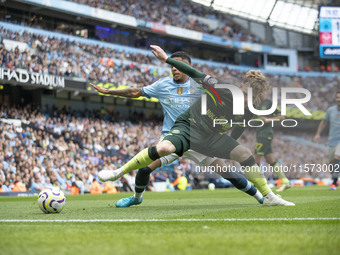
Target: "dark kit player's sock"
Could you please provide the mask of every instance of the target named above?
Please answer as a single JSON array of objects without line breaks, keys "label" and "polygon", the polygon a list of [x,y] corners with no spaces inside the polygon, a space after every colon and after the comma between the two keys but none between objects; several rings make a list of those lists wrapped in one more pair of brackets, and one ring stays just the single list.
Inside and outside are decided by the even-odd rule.
[{"label": "dark kit player's sock", "polygon": [[134,196],[139,199],[142,195],[145,189],[149,182],[150,174],[153,170],[147,166],[138,170],[136,177],[135,186],[135,194]]}]

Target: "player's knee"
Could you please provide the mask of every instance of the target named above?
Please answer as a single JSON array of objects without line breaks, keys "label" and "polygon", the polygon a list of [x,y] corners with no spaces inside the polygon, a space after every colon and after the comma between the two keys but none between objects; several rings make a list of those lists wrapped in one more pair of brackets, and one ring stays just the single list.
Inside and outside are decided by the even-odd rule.
[{"label": "player's knee", "polygon": [[230,154],[230,158],[233,160],[240,162],[242,162],[246,160],[250,157],[252,156],[252,155],[251,151],[247,148],[241,145],[239,145],[233,149]]},{"label": "player's knee", "polygon": [[159,155],[161,157],[168,155],[174,152],[175,152],[176,148],[175,147],[170,141],[166,140],[165,140],[157,144],[156,148]]}]

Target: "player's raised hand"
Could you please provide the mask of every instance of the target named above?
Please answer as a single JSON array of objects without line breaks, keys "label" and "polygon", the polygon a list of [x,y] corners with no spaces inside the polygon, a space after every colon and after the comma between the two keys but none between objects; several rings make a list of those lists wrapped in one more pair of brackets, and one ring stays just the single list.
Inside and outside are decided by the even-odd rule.
[{"label": "player's raised hand", "polygon": [[156,45],[150,45],[151,50],[152,48],[152,52],[156,57],[156,58],[163,62],[165,62],[166,61],[168,57],[162,48]]},{"label": "player's raised hand", "polygon": [[108,94],[109,93],[107,89],[100,87],[94,84],[90,83],[90,84],[94,89],[103,94]]}]

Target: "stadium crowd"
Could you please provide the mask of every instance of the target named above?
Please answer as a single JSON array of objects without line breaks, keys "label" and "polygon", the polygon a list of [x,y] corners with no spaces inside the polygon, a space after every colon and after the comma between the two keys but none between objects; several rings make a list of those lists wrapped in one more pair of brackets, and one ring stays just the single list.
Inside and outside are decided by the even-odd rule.
[{"label": "stadium crowd", "polygon": [[[1,66],[13,69],[18,68],[22,68],[34,72],[74,77],[83,77],[87,79],[113,83],[117,84],[122,82],[126,85],[135,85],[142,86],[145,84],[151,83],[153,70],[146,69],[133,63],[142,63],[146,65],[153,64],[153,58],[140,54],[130,54],[124,51],[120,52],[116,50],[87,44],[83,44],[72,41],[67,41],[40,35],[28,33],[24,31],[21,35],[0,27],[0,39],[7,39],[27,43],[28,49],[21,51],[17,48],[9,50],[4,47],[0,48],[0,60]],[[97,56],[105,56],[105,62],[103,58]],[[122,64],[119,60],[126,60]]]},{"label": "stadium crowd", "polygon": [[[114,12],[127,15],[150,22],[155,22],[174,26],[211,34],[228,39],[239,41],[260,42],[260,39],[256,36],[247,31],[231,19],[231,17],[226,14],[217,11],[212,8],[189,1],[178,1],[166,0],[154,1],[150,4],[144,0],[128,0],[123,2],[108,0],[97,0],[93,1],[85,0],[70,0],[70,1],[91,6],[91,7],[108,10]],[[218,21],[217,27],[212,27],[204,20]]]},{"label": "stadium crowd", "polygon": [[[59,110],[55,108],[49,109],[46,106],[43,110],[35,106],[28,105],[14,107],[0,106],[0,185],[2,192],[11,191],[17,183],[23,184],[26,190],[38,191],[44,187],[55,185],[60,187],[64,190],[70,190],[75,183],[82,193],[90,191],[92,183],[97,181],[97,173],[103,169],[116,169],[122,165],[139,151],[144,148],[156,144],[161,134],[161,128],[160,117],[154,116],[148,119],[141,116],[136,117],[136,113],[129,118],[122,118],[116,113],[107,113],[105,109],[79,112],[64,108]],[[284,164],[295,164],[327,162],[326,152],[317,147],[304,143],[293,142],[278,132],[273,144],[274,151]],[[152,183],[166,180],[175,181],[178,174],[185,176],[193,186],[198,183],[196,178],[200,178],[194,166],[185,158],[181,158],[180,161],[152,175],[149,189],[152,189]],[[240,140],[250,148],[254,148],[255,142],[255,130],[247,130]],[[132,173],[115,185],[121,185],[124,190],[132,190],[134,183],[135,173]],[[327,175],[320,173],[291,172],[286,175],[291,178],[312,177],[323,177]],[[22,121],[21,125],[10,121],[14,119]],[[299,153],[290,154],[298,148]],[[136,118],[143,121],[135,122]],[[311,138],[306,136],[306,140]]]},{"label": "stadium crowd", "polygon": [[[54,184],[64,189],[69,188],[73,181],[83,182],[82,186],[89,186],[96,178],[97,172],[104,168],[115,169],[123,164],[137,152],[143,148],[157,143],[160,136],[160,124],[153,119],[147,120],[145,122],[133,123],[126,119],[121,118],[117,115],[100,114],[99,111],[85,111],[81,113],[54,109],[45,109],[41,111],[36,107],[8,107],[2,106],[0,119],[17,119],[23,121],[23,125],[15,125],[9,122],[0,121],[0,182],[2,186],[2,191],[9,191],[8,188],[13,186],[15,181],[22,181],[28,189],[37,191],[42,187]],[[132,115],[135,120],[143,116]]]},{"label": "stadium crowd", "polygon": [[[11,31],[0,26],[0,40],[7,39],[27,43],[28,47],[26,50],[20,51],[18,47],[11,49],[7,49],[4,45],[0,49],[0,66],[9,69],[21,68],[26,69],[32,72],[46,73],[64,76],[81,77],[94,81],[106,83],[111,83],[115,86],[122,85],[127,85],[133,87],[140,87],[148,85],[165,76],[169,75],[168,67],[160,64],[158,60],[148,55],[138,54],[134,54],[106,47],[100,47],[97,45],[83,44],[78,42],[54,38],[49,37],[37,34],[32,34],[25,31],[21,33]],[[266,74],[271,84],[276,87],[304,87],[312,92],[313,101],[309,101],[307,105],[311,110],[324,110],[333,104],[333,92],[339,82],[340,77],[307,77]],[[206,73],[237,85],[244,75],[244,73],[239,71],[230,69],[222,66],[216,67],[194,64],[194,67]]]},{"label": "stadium crowd", "polygon": [[[10,191],[18,183],[23,183],[28,190],[36,190],[54,184],[68,190],[74,181],[83,191],[88,191],[98,171],[104,168],[117,168],[143,147],[157,143],[160,133],[160,124],[154,125],[155,119],[137,123],[121,118],[115,114],[111,116],[97,111],[74,112],[70,110],[44,109],[29,107],[8,107],[2,106],[0,118],[24,120],[23,126],[14,126],[10,123],[0,122],[0,184],[2,191]],[[20,68],[35,72],[67,76],[82,77],[91,80],[135,87],[147,86],[160,78],[169,75],[169,67],[161,65],[155,58],[141,54],[133,54],[106,47],[102,47],[33,34],[27,32],[15,33],[0,26],[0,41],[7,39],[27,43],[28,48],[21,52],[19,48],[9,49],[2,45],[0,49],[0,67],[13,69]],[[313,100],[309,102],[308,107],[314,110],[324,110],[334,103],[334,91],[339,82],[339,78],[289,76],[266,74],[271,85],[278,87],[304,87],[311,91]],[[300,164],[304,162],[326,162],[325,153],[307,143],[295,143],[281,135],[278,135],[273,144],[274,152],[287,164]],[[223,67],[215,67],[194,64],[194,68],[237,85],[245,73]],[[170,174],[164,171],[155,173],[151,178],[153,183],[168,178],[173,182],[176,178],[176,171],[184,171],[184,175],[193,181],[194,169],[185,159],[180,159],[181,170],[176,169]],[[252,149],[255,142],[254,133],[247,131],[242,140]],[[122,186],[129,190],[134,184],[134,174],[123,180]],[[309,174],[295,172],[287,175],[291,178],[298,178]],[[297,148],[299,152],[293,156],[289,153]]]},{"label": "stadium crowd", "polygon": [[[327,169],[323,172],[318,173],[306,170],[302,167],[301,169],[299,166],[304,166],[304,164],[328,164],[328,154],[326,146],[321,146],[312,142],[314,133],[305,132],[301,133],[292,131],[283,133],[282,131],[274,131],[274,138],[272,144],[272,148],[275,158],[278,159],[283,166],[287,166],[289,170],[285,174],[289,179],[310,178],[322,178],[327,177],[328,173]],[[256,137],[256,129],[247,129],[240,139],[240,142],[247,145],[254,152]],[[266,172],[266,178],[276,178],[274,172]],[[323,136],[320,141],[322,145],[327,145],[327,138]],[[263,157],[262,159],[261,165],[267,165]]]}]

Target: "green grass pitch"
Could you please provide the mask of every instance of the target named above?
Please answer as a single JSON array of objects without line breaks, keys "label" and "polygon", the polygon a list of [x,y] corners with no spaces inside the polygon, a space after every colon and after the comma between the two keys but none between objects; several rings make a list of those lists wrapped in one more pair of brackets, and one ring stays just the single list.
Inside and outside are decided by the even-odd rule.
[{"label": "green grass pitch", "polygon": [[[147,192],[141,205],[122,209],[115,208],[114,204],[118,199],[131,195],[131,193],[123,193],[112,195],[98,195],[68,196],[64,210],[59,214],[43,214],[38,207],[35,197],[17,198],[0,197],[0,254],[93,254],[97,255],[106,254],[271,254],[340,254],[340,191],[329,191],[327,187],[303,187],[291,189],[282,194],[283,198],[296,203],[296,207],[262,207],[252,198],[234,189],[208,190],[199,190],[183,192],[155,193]],[[94,219],[101,220],[139,219],[139,222],[93,222]],[[26,222],[26,220],[64,220],[61,222]],[[195,219],[195,221],[166,221],[169,219]],[[7,222],[12,219],[25,221],[19,222]],[[87,220],[83,222],[72,222],[68,220]],[[278,220],[283,219],[301,218],[299,220]],[[258,220],[269,218],[276,219],[269,221]],[[235,219],[230,221],[220,219]]]}]

